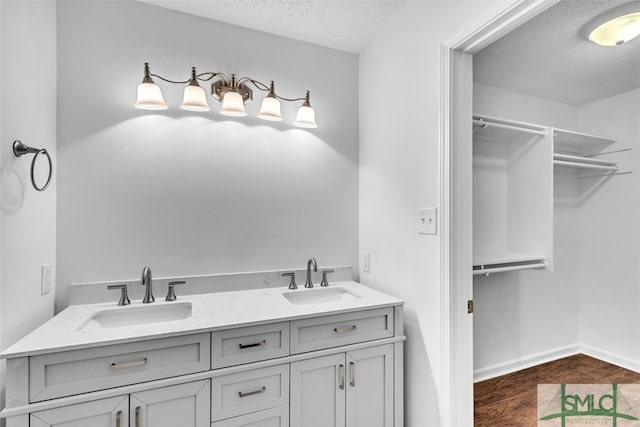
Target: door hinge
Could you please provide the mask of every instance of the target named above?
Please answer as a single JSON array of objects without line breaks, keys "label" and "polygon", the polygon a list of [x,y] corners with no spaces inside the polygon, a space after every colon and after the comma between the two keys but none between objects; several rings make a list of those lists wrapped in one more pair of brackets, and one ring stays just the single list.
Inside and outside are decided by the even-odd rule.
[{"label": "door hinge", "polygon": [[474,310],[474,305],[473,300],[468,300],[467,305],[467,310],[468,314],[473,314]]}]

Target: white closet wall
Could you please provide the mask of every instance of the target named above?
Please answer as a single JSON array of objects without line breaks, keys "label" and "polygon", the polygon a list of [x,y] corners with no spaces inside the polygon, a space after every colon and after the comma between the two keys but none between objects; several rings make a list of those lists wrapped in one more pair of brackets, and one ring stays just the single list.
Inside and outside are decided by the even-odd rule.
[{"label": "white closet wall", "polygon": [[[577,110],[581,128],[587,132],[609,136],[617,141],[605,151],[633,148],[633,151],[623,151],[606,157],[620,162],[621,170],[634,171],[630,174],[612,177],[597,190],[584,199],[580,207],[578,240],[579,244],[580,324],[580,340],[586,350],[636,370],[640,369],[640,177],[638,170],[640,131],[640,89],[582,106]],[[582,194],[592,187],[597,178],[579,180]]]},{"label": "white closet wall", "polygon": [[[631,365],[640,345],[623,340],[631,325],[637,329],[640,303],[640,292],[632,290],[638,284],[638,239],[640,196],[637,174],[614,176],[594,186],[601,177],[584,179],[585,172],[557,166],[554,170],[553,272],[530,270],[474,277],[474,365],[478,379],[525,367],[588,347],[593,353],[607,351]],[[582,107],[577,107],[476,84],[474,88],[474,113],[607,136],[618,140],[613,149],[632,146],[631,139],[638,140],[638,91]],[[636,150],[597,158],[620,162],[622,170],[634,170],[636,166],[628,161],[638,155]],[[474,183],[474,191],[491,189]],[[602,316],[603,311],[612,320],[608,323]],[[588,171],[593,175],[602,175],[603,171]],[[614,333],[608,332],[609,327],[619,329]],[[475,238],[483,234],[474,232]],[[630,341],[639,342],[634,336]]]}]

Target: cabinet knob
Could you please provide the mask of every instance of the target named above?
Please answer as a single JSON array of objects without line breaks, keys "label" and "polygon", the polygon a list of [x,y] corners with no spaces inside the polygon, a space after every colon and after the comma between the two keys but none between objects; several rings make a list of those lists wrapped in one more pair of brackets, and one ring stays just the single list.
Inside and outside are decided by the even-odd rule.
[{"label": "cabinet knob", "polygon": [[140,427],[140,413],[141,407],[139,406],[138,405],[135,409],[135,427]]},{"label": "cabinet knob", "polygon": [[351,387],[355,387],[355,363],[353,362],[349,362],[350,376],[350,385]]}]

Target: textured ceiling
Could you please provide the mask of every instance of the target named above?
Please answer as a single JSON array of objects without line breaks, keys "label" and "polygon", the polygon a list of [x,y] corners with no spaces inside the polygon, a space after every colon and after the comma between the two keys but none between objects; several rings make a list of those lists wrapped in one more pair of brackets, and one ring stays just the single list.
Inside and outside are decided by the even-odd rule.
[{"label": "textured ceiling", "polygon": [[172,9],[265,32],[350,52],[359,53],[375,36],[380,27],[389,19],[404,0],[139,0],[147,3]]},{"label": "textured ceiling", "polygon": [[626,92],[640,87],[640,37],[624,45],[615,47],[602,47],[588,41],[581,36],[581,28],[596,16],[630,0],[564,0],[513,31],[474,55],[474,78],[476,82],[538,97],[550,99],[577,106]]}]

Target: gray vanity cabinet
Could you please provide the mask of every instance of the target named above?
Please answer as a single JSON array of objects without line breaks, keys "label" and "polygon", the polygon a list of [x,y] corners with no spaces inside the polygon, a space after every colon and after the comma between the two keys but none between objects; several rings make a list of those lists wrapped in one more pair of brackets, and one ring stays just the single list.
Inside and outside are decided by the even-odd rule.
[{"label": "gray vanity cabinet", "polygon": [[41,411],[30,414],[30,427],[36,427],[205,427],[209,426],[209,407],[210,391],[209,380],[205,380],[148,390],[127,395],[103,399]]},{"label": "gray vanity cabinet", "polygon": [[291,427],[324,427],[328,426],[345,427],[382,427],[394,425],[394,378],[393,345],[389,344],[295,362],[291,364]]},{"label": "gray vanity cabinet", "polygon": [[31,413],[29,417],[30,427],[36,427],[121,427],[128,426],[129,412],[129,396],[118,396],[115,397],[60,407]]},{"label": "gray vanity cabinet", "polygon": [[227,328],[152,339],[143,339],[105,345],[89,345],[60,352],[44,352],[7,359],[7,408],[3,411],[8,427],[355,427],[402,427],[403,341],[402,306],[398,304],[330,314],[305,315],[289,320],[276,319],[251,325],[231,325]]}]

